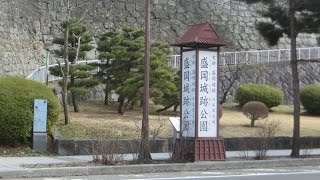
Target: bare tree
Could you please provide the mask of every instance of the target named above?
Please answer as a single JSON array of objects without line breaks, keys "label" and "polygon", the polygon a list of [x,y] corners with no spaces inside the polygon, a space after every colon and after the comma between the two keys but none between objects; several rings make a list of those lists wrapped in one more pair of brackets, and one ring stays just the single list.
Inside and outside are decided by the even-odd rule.
[{"label": "bare tree", "polygon": [[233,64],[227,63],[226,66],[222,67],[221,68],[220,83],[221,87],[220,88],[222,96],[221,96],[220,100],[220,104],[225,103],[226,100],[228,95],[229,95],[231,89],[236,81],[238,81],[240,77],[242,71],[247,64],[247,62],[245,58],[240,58],[242,59],[236,60],[235,64]]}]

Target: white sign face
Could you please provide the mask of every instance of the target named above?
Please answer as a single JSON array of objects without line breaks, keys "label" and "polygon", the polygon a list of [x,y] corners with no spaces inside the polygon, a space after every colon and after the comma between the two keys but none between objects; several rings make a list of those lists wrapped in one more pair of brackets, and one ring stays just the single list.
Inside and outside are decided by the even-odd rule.
[{"label": "white sign face", "polygon": [[217,114],[218,106],[217,102],[218,84],[218,77],[217,52],[207,51],[199,51],[199,67],[198,71],[199,75],[198,100],[198,137],[217,137],[217,118],[218,120]]},{"label": "white sign face", "polygon": [[47,107],[48,101],[44,99],[35,99],[34,102],[34,117],[33,132],[36,133],[45,133],[47,128]]},{"label": "white sign face", "polygon": [[188,51],[182,53],[182,70],[181,75],[182,81],[181,94],[182,92],[181,106],[182,112],[181,110],[182,128],[182,136],[185,137],[195,137],[195,90],[196,68],[196,51]]},{"label": "white sign face", "polygon": [[169,117],[169,119],[171,123],[176,131],[180,132],[180,118],[178,117]]}]

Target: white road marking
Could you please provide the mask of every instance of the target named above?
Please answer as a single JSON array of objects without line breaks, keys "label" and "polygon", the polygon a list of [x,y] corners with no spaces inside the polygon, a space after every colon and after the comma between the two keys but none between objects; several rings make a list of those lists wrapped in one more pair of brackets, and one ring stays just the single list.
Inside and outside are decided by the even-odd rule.
[{"label": "white road marking", "polygon": [[87,180],[85,179],[78,179],[70,178],[72,179],[68,178],[69,179],[65,178],[45,178],[42,180]]},{"label": "white road marking", "polygon": [[128,180],[171,180],[188,179],[197,179],[214,178],[220,178],[237,177],[246,177],[261,176],[265,176],[282,175],[292,175],[309,174],[320,174],[320,171],[312,171],[308,172],[300,172],[282,173],[251,173],[247,174],[233,175],[211,176],[194,176],[176,177],[158,178],[152,178],[134,179],[125,179]]},{"label": "white road marking", "polygon": [[217,175],[226,174],[223,172],[201,172],[201,174],[209,175],[209,174],[213,175]]}]

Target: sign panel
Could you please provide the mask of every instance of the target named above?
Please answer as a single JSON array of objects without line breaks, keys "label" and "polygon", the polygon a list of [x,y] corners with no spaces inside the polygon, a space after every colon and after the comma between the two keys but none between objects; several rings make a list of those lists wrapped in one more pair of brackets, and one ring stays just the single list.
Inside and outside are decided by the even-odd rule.
[{"label": "sign panel", "polygon": [[180,117],[169,117],[169,119],[171,123],[175,130],[179,132],[180,130]]},{"label": "sign panel", "polygon": [[209,51],[199,51],[199,67],[198,71],[199,75],[198,99],[198,137],[217,137],[217,123],[218,116],[217,118],[218,106],[217,102],[218,84],[218,75],[217,52]]},{"label": "sign panel", "polygon": [[34,102],[34,117],[33,132],[36,133],[46,133],[47,125],[47,107],[48,101],[44,99],[35,99]]},{"label": "sign panel", "polygon": [[196,51],[188,51],[182,53],[182,61],[181,80],[182,84],[181,89],[182,96],[181,97],[181,119],[182,119],[181,123],[182,123],[181,127],[182,136],[185,137],[195,137],[195,90],[196,68]]}]

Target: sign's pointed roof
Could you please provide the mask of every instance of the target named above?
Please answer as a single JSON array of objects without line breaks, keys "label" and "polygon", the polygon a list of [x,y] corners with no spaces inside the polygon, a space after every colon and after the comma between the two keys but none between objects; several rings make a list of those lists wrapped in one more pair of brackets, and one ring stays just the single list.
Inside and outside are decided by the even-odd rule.
[{"label": "sign's pointed roof", "polygon": [[191,47],[210,47],[225,46],[229,45],[227,43],[220,39],[219,35],[217,33],[209,23],[201,23],[203,24],[198,24],[190,26],[188,29],[184,34],[184,35],[177,39],[175,43],[171,44],[174,46]]}]

